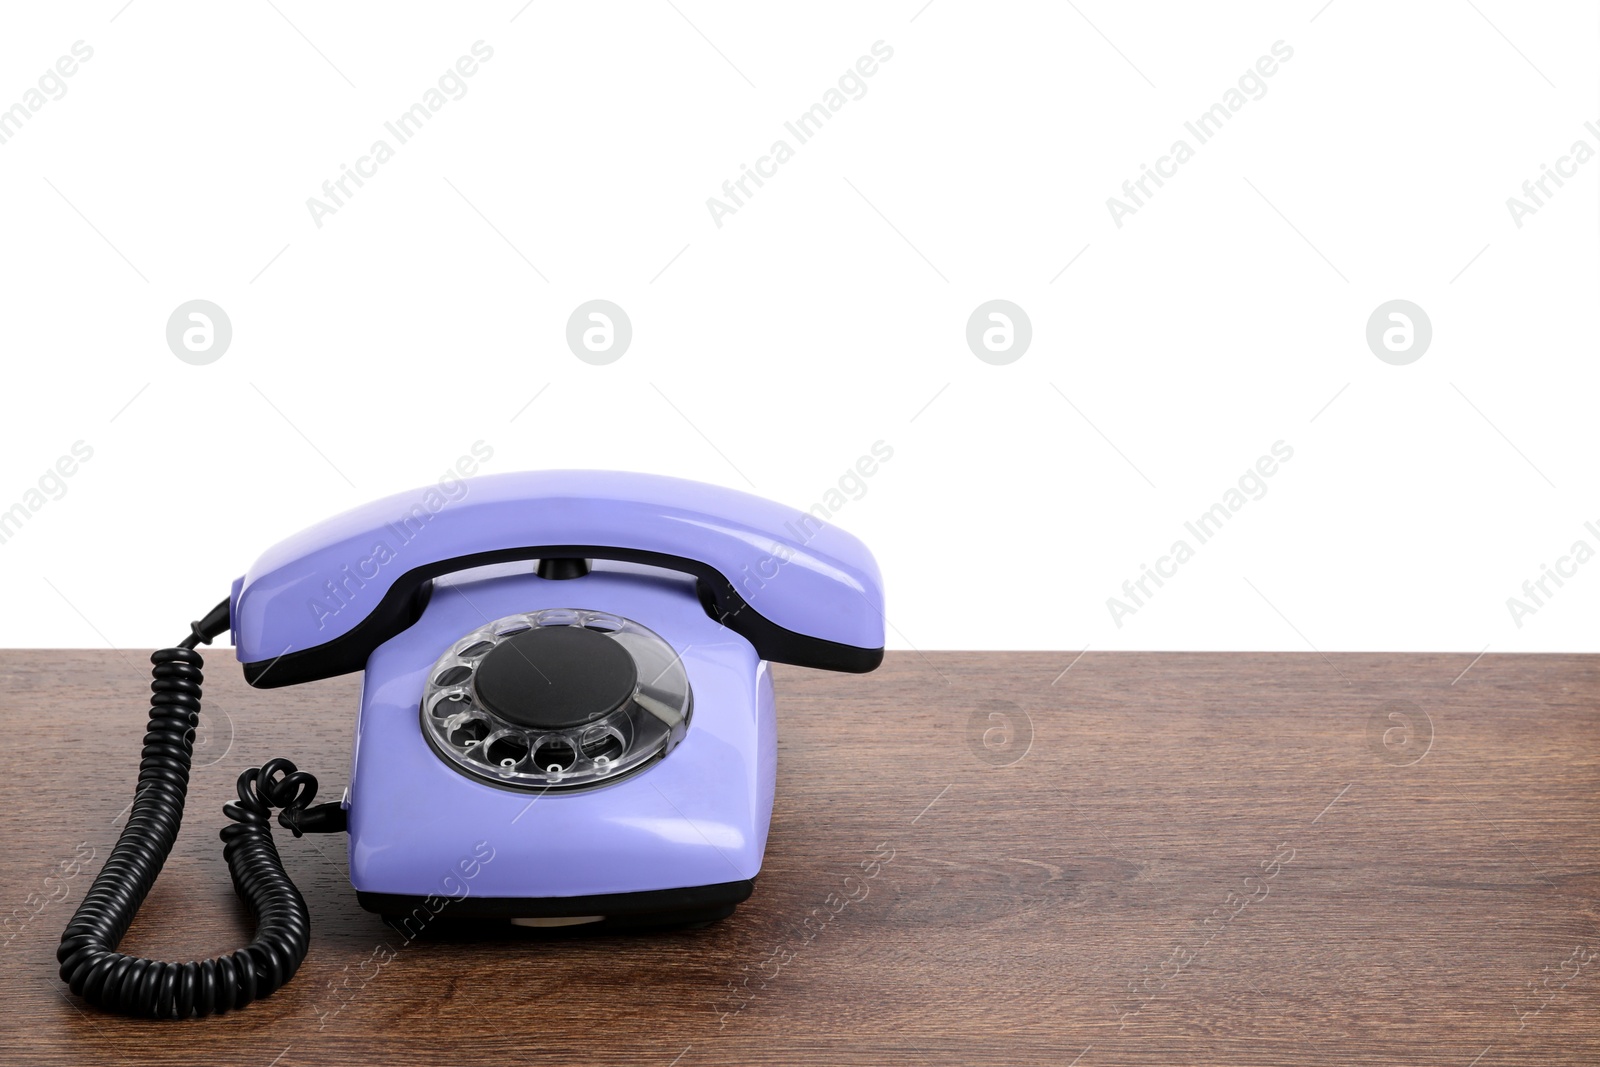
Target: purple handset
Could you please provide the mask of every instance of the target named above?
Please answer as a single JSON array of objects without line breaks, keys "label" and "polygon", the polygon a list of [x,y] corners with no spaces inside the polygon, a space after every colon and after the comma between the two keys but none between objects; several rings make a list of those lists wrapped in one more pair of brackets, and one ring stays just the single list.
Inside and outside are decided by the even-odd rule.
[{"label": "purple handset", "polygon": [[695,575],[706,612],[754,645],[761,659],[850,672],[872,671],[881,661],[884,641],[883,592],[877,565],[861,541],[807,513],[736,490],[670,477],[613,471],[557,470],[489,475],[387,497],[324,521],[268,549],[233,587],[230,614],[238,658],[251,684],[272,688],[363,669],[372,651],[418,618],[432,577],[477,566],[532,559],[606,559],[654,565]]}]

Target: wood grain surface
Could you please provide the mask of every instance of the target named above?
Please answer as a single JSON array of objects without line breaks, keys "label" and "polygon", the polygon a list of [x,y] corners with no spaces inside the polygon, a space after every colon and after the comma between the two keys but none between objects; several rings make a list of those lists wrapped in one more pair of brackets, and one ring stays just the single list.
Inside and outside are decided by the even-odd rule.
[{"label": "wood grain surface", "polygon": [[[291,985],[237,1014],[177,1024],[100,1015],[64,990],[52,955],[61,930],[114,842],[131,795],[149,681],[145,655],[131,652],[0,652],[6,751],[0,794],[5,861],[0,868],[0,1062],[7,1064],[680,1064],[1410,1064],[1600,1064],[1600,717],[1600,658],[1579,656],[1053,653],[891,653],[877,674],[855,677],[777,668],[781,763],[768,857],[753,898],[730,919],[700,930],[641,936],[406,940],[358,907],[347,880],[343,836],[278,840],[315,921],[311,954]],[[209,653],[206,716],[183,836],[123,949],[183,959],[235,949],[249,938],[216,838],[238,772],[280,754],[315,772],[333,797],[346,783],[358,677],[275,691],[249,690],[226,649]]]}]

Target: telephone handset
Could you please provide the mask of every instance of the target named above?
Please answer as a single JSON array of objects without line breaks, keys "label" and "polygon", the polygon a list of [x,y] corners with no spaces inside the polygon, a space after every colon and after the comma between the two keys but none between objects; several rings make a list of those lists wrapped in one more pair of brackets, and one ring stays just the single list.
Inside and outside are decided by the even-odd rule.
[{"label": "telephone handset", "polygon": [[[486,476],[383,499],[338,516],[269,548],[178,646],[153,653],[153,694],[134,804],[117,844],[61,938],[61,976],[79,996],[109,1011],[174,1019],[231,1010],[276,990],[293,975],[309,947],[309,913],[272,844],[271,813],[291,832],[348,832],[351,881],[361,905],[412,936],[438,920],[626,930],[719,920],[751,894],[770,826],[776,773],[776,727],[769,662],[866,673],[882,662],[884,627],[882,584],[875,561],[862,543],[814,515],[735,491],[674,478],[605,471],[542,471]],[[242,773],[222,838],[236,889],[257,918],[251,945],[212,960],[170,964],[114,951],[173,847],[182,813],[200,701],[201,645],[229,630],[248,683],[265,689],[365,670],[349,788],[342,802],[313,805],[317,780],[282,758]]]},{"label": "telephone handset", "polygon": [[750,641],[765,660],[843,671],[870,672],[882,660],[883,626],[880,581],[872,557],[858,540],[815,517],[741,492],[683,480],[612,472],[552,471],[490,476],[468,481],[459,502],[451,503],[438,492],[391,497],[338,516],[268,550],[234,587],[231,606],[238,656],[252,685],[275,687],[361,670],[372,650],[414,620],[427,582],[440,574],[509,561],[606,559],[653,565],[694,575],[707,612]]}]

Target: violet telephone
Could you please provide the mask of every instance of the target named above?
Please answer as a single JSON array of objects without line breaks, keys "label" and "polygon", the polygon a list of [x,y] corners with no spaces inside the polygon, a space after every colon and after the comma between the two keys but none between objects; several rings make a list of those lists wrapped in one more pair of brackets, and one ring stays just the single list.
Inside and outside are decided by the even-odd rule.
[{"label": "violet telephone", "polygon": [[[309,911],[276,852],[269,819],[294,832],[348,832],[350,878],[360,905],[406,930],[443,919],[533,927],[644,928],[718,921],[752,894],[773,812],[777,749],[770,661],[861,674],[881,664],[884,639],[883,592],[876,561],[859,540],[811,514],[730,489],[659,476],[599,471],[543,471],[486,476],[457,482],[454,500],[432,491],[398,495],[344,513],[269,548],[178,646],[153,653],[153,694],[134,801],[120,838],[63,934],[56,958],[72,991],[100,1008],[142,1017],[185,1018],[232,1010],[272,993],[291,978],[309,950]],[[250,945],[216,958],[175,964],[115,951],[173,847],[181,820],[201,699],[201,645],[229,630],[247,682],[270,689],[364,670],[349,787],[342,801],[313,805],[317,779],[281,758],[242,773],[221,839],[236,890],[257,921]]]}]

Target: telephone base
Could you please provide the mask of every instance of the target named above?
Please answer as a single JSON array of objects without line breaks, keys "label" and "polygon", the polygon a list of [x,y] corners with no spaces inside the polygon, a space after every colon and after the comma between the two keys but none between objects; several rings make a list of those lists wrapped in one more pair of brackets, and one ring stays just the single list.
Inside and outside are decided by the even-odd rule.
[{"label": "telephone base", "polygon": [[514,925],[547,934],[596,933],[708,924],[727,917],[753,893],[754,880],[741,880],[696,887],[569,897],[524,898],[467,896],[459,899],[365,892],[356,893],[362,908],[380,914],[387,923],[413,937],[436,925],[455,932],[471,927]]}]

